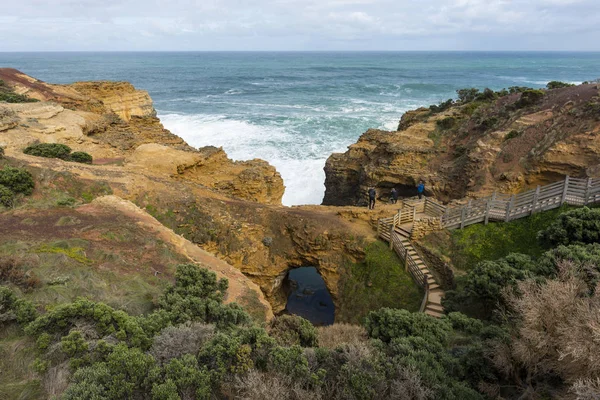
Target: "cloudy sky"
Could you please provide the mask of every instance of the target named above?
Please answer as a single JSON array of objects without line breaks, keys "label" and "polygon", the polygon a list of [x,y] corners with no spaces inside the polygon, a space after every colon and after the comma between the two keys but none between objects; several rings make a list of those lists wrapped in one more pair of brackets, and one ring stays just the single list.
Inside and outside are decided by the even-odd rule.
[{"label": "cloudy sky", "polygon": [[0,15],[0,51],[141,50],[585,50],[600,51],[600,0],[283,0],[3,0]]}]

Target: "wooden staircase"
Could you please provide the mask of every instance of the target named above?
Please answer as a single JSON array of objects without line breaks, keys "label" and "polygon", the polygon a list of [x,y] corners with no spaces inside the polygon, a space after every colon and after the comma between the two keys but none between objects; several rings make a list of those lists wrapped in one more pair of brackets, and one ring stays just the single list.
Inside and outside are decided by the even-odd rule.
[{"label": "wooden staircase", "polygon": [[444,315],[444,309],[441,303],[441,301],[444,295],[444,292],[429,270],[427,266],[410,242],[410,236],[412,228],[412,223],[395,227],[395,233],[399,238],[403,246],[406,249],[407,259],[409,256],[416,266],[427,279],[426,297],[423,299],[422,311],[431,316],[438,318]]}]

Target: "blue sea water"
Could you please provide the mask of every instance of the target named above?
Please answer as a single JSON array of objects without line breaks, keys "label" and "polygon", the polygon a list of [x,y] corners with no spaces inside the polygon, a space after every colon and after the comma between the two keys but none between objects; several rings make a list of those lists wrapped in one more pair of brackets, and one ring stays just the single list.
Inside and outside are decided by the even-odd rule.
[{"label": "blue sea water", "polygon": [[239,160],[262,158],[275,165],[282,175],[287,188],[283,200],[285,205],[321,203],[324,191],[324,162],[331,153],[343,151],[368,128],[395,129],[403,112],[453,97],[457,89],[467,87],[500,89],[511,86],[543,87],[550,79],[576,83],[600,77],[600,53],[414,52],[225,52],[164,53],[0,53],[0,67],[13,67],[47,82],[66,83],[81,80],[124,80],[150,92],[159,116],[166,127],[194,146],[214,145],[223,147],[232,158]]}]

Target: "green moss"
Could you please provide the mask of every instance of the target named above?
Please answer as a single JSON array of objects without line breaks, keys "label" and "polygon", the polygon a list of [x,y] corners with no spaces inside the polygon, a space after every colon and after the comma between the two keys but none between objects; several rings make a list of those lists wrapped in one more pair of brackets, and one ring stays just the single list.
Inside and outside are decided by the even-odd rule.
[{"label": "green moss", "polygon": [[377,241],[368,245],[365,250],[365,262],[346,266],[340,285],[340,291],[338,305],[336,312],[336,322],[345,322],[358,323],[362,322],[370,311],[385,307],[400,308],[415,312],[419,309],[423,294],[419,287],[415,284],[409,273],[405,272],[403,264],[394,252],[390,250],[388,245],[381,241]]}]

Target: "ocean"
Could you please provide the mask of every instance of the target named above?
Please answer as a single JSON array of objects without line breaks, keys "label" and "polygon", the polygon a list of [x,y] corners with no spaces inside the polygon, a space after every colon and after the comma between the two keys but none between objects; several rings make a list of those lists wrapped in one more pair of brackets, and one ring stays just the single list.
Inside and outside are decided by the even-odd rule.
[{"label": "ocean", "polygon": [[557,80],[575,83],[600,78],[600,53],[439,52],[192,52],[118,53],[0,53],[0,67],[11,67],[50,83],[66,83],[83,80],[120,80],[132,82],[137,88],[148,90],[164,126],[196,147],[209,145],[222,146],[231,158],[238,160],[260,158],[268,161],[278,169],[287,185],[283,201],[285,205],[320,204],[324,193],[324,162],[332,152],[342,152],[369,128],[395,129],[401,116],[405,111],[454,97],[457,89],[468,87],[500,89],[512,86],[544,87],[548,81]]}]

